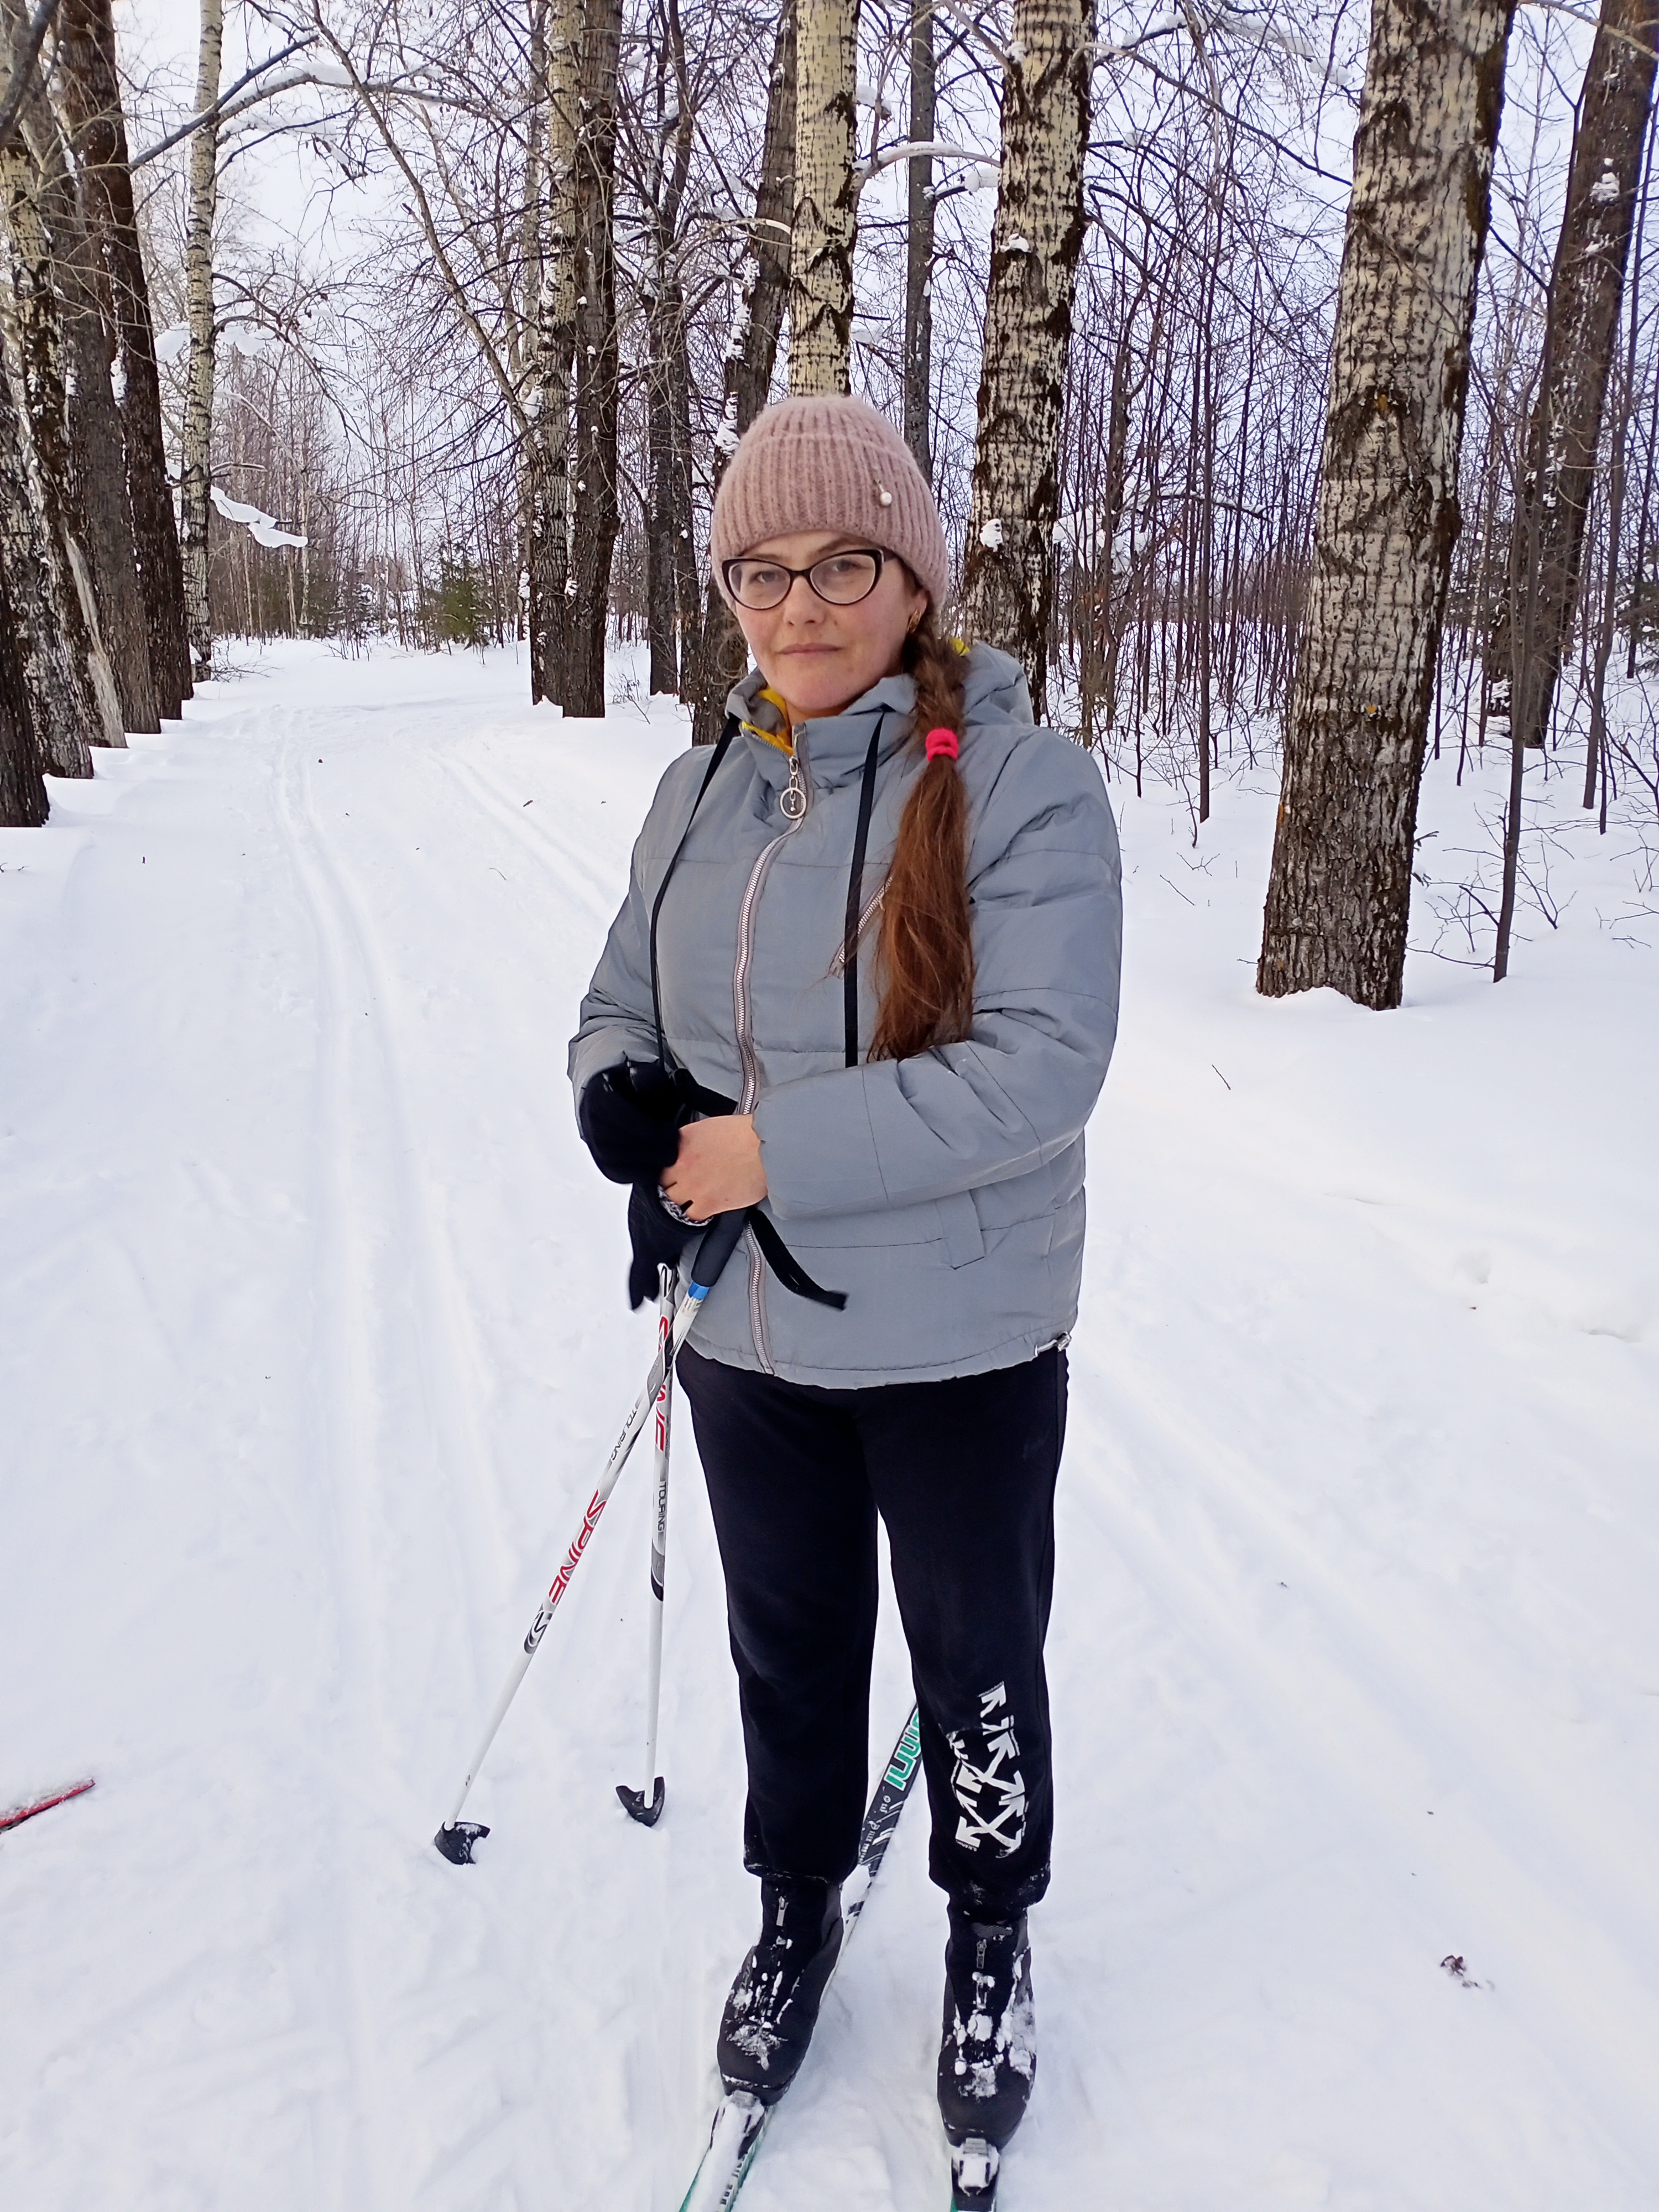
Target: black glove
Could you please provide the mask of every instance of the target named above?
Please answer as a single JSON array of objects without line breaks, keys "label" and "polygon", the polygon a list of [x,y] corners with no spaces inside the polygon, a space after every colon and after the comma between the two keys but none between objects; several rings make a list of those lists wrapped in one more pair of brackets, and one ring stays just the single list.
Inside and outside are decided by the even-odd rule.
[{"label": "black glove", "polygon": [[630,1309],[636,1310],[646,1299],[658,1296],[659,1270],[661,1266],[677,1267],[684,1248],[702,1237],[708,1224],[681,1223],[667,1212],[653,1180],[635,1182],[629,1202],[628,1222],[632,1253],[628,1286]]},{"label": "black glove", "polygon": [[678,1155],[680,1127],[696,1114],[732,1112],[732,1102],[700,1089],[685,1071],[670,1072],[657,1061],[631,1061],[599,1072],[585,1086],[578,1108],[579,1130],[601,1172],[612,1181],[633,1184],[627,1218],[633,1255],[628,1279],[630,1308],[658,1294],[659,1266],[676,1267],[685,1247],[701,1237],[707,1224],[681,1223],[665,1208],[659,1188],[661,1177]]},{"label": "black glove", "polygon": [[656,1061],[627,1062],[599,1072],[585,1085],[578,1107],[578,1128],[602,1174],[615,1182],[636,1183],[648,1179],[653,1188],[678,1155],[679,1127],[686,1115],[687,1107],[674,1078]]}]

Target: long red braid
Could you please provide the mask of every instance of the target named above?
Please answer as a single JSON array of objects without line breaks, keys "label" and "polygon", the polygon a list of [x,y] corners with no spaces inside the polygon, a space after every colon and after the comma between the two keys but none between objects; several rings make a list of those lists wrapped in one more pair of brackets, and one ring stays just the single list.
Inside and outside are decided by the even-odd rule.
[{"label": "long red braid", "polygon": [[[965,791],[955,759],[941,751],[921,770],[905,807],[883,900],[880,939],[881,997],[870,1057],[901,1059],[967,1036],[972,1023],[975,962],[967,884],[968,815]],[[931,607],[906,645],[903,666],[915,678],[916,696],[911,742],[921,747],[930,730],[945,728],[963,735],[965,659],[956,647],[939,635]]]}]

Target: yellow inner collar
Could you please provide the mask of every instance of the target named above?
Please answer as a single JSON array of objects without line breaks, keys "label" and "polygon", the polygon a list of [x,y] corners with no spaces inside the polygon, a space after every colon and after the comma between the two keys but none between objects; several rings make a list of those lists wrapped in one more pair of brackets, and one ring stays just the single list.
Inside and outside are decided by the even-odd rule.
[{"label": "yellow inner collar", "polygon": [[[741,727],[781,751],[787,757],[793,757],[793,720],[787,702],[771,687],[764,687],[756,695],[757,719],[743,720]],[[774,716],[759,714],[762,702],[774,710],[779,726],[770,726]]]}]

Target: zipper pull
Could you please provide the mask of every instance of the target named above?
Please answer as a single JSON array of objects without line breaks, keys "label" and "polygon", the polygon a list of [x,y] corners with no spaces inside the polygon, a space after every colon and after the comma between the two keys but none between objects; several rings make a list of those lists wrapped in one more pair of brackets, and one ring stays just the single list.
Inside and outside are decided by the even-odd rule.
[{"label": "zipper pull", "polygon": [[791,754],[789,781],[780,796],[781,811],[792,823],[799,822],[806,811],[808,799],[807,790],[802,775],[798,755]]}]

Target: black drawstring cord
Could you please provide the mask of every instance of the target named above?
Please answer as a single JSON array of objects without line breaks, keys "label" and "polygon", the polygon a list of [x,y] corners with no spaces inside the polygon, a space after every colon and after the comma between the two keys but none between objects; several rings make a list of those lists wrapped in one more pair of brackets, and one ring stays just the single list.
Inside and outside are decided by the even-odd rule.
[{"label": "black drawstring cord", "polygon": [[846,903],[843,960],[844,1020],[846,1066],[853,1068],[859,1063],[857,963],[865,861],[872,810],[879,742],[887,716],[884,714],[870,742],[864,767]]},{"label": "black drawstring cord", "polygon": [[739,726],[737,716],[728,714],[681,837],[668,864],[652,908],[648,936],[649,969],[659,1061],[665,1071],[669,1067],[662,1018],[657,945],[659,919],[666,891],[688,840],[696,815],[714,775],[730,747]]}]

